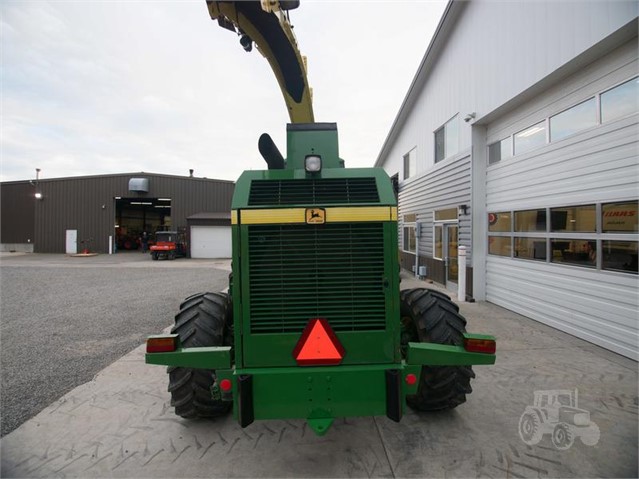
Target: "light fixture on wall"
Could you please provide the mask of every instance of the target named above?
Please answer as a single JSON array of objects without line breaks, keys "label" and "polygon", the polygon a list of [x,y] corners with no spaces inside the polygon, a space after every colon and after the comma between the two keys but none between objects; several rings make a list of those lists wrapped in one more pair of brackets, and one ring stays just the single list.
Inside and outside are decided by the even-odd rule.
[{"label": "light fixture on wall", "polygon": [[467,123],[476,118],[476,112],[470,112],[472,113],[468,113],[464,118],[464,121],[467,122]]},{"label": "light fixture on wall", "polygon": [[464,216],[468,214],[468,205],[464,204],[458,206],[458,215],[460,216]]},{"label": "light fixture on wall", "polygon": [[41,169],[40,168],[36,168],[36,177],[35,184],[31,183],[35,188],[35,192],[34,197],[38,200],[42,200],[43,196],[40,190],[39,185],[39,177]]}]

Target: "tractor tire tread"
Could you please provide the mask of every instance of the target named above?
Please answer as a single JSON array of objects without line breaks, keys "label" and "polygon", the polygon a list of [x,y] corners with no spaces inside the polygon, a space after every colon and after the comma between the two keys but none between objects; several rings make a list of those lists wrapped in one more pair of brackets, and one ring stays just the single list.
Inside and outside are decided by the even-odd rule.
[{"label": "tractor tire tread", "polygon": [[[228,296],[224,293],[213,293],[207,292],[190,296],[181,303],[179,312],[175,317],[175,324],[171,330],[172,334],[178,334],[182,347],[196,347],[219,346],[223,345],[225,334],[229,324],[230,306]],[[187,419],[197,418],[216,417],[226,414],[230,410],[231,402],[212,399],[210,389],[216,378],[214,370],[209,370],[178,367],[168,367],[169,383],[168,390],[171,394],[171,405],[175,407],[176,414]]]},{"label": "tractor tire tread", "polygon": [[[410,317],[416,329],[419,341],[458,346],[463,344],[463,333],[465,333],[466,320],[459,312],[459,308],[448,295],[431,289],[423,288],[416,288],[401,291],[401,317]],[[435,411],[455,408],[466,401],[466,395],[472,392],[470,381],[476,376],[470,366],[422,366],[418,394],[407,396],[407,404],[414,409],[421,411]]]}]

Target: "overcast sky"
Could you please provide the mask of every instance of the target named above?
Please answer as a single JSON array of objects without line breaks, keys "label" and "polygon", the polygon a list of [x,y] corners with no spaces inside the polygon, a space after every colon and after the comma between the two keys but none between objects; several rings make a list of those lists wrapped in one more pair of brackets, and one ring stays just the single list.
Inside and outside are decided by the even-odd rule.
[{"label": "overcast sky", "polygon": [[[1,1],[1,181],[34,179],[36,167],[42,169],[40,178],[136,172],[184,175],[194,168],[195,176],[235,180],[244,169],[265,169],[265,164],[256,147],[260,133],[268,132],[285,155],[285,132],[288,116],[277,82],[266,60],[255,50],[245,54],[236,35],[210,20],[204,1],[81,1]],[[443,12],[447,1],[338,1],[302,0],[300,7],[290,13],[302,54],[308,57],[309,82],[313,89],[315,121],[338,122],[341,156],[349,167],[373,165]]]}]

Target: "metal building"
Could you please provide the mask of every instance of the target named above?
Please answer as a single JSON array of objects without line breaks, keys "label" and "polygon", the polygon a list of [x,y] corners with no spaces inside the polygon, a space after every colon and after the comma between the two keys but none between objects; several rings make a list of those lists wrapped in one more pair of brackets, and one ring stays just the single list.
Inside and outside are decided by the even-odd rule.
[{"label": "metal building", "polygon": [[639,188],[638,134],[639,86],[637,1],[552,2],[499,2],[477,0],[450,1],[375,164],[399,179],[400,240],[403,268],[426,265],[428,276],[455,291],[458,281],[458,245],[467,247],[468,291],[477,300],[487,300],[636,360],[639,356],[638,206]]},{"label": "metal building", "polygon": [[146,231],[152,240],[154,232],[160,230],[184,231],[190,239],[190,249],[198,257],[230,257],[230,207],[235,182],[193,177],[175,176],[140,172],[136,173],[9,182],[0,184],[1,202],[1,242],[3,251],[31,251],[39,253],[73,253],[85,250],[101,253],[138,249],[140,235]]}]

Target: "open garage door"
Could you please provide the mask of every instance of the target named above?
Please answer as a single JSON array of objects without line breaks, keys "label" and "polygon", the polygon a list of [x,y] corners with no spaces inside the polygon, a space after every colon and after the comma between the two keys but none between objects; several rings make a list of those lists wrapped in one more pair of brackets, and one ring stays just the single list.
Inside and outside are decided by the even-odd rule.
[{"label": "open garage door", "polygon": [[231,258],[231,226],[191,226],[191,258]]},{"label": "open garage door", "polygon": [[171,198],[127,198],[115,197],[115,203],[116,216],[115,221],[116,226],[115,235],[116,246],[119,251],[138,249],[141,245],[139,239],[145,231],[151,241],[156,231],[166,230],[171,227]]}]

